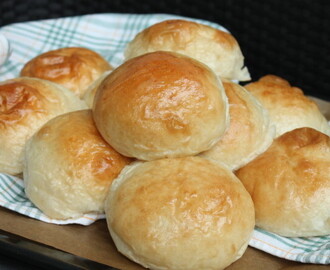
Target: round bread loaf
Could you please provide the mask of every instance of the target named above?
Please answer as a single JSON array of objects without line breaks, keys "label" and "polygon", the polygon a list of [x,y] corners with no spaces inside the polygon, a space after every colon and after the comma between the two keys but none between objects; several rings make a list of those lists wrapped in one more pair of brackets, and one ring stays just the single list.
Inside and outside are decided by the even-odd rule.
[{"label": "round bread loaf", "polygon": [[49,121],[28,141],[25,153],[24,175],[25,190],[27,197],[42,211],[51,218],[64,219],[79,217],[84,214],[92,212],[104,213],[104,201],[110,185],[117,176],[124,166],[130,162],[129,158],[124,157],[118,153],[104,141],[95,127],[90,110],[82,110],[61,115]]},{"label": "round bread loaf", "polygon": [[111,72],[110,70],[108,71],[107,71],[103,74],[95,81],[88,87],[83,97],[83,99],[86,103],[89,108],[91,108],[93,107],[93,103],[96,92],[98,88],[103,81]]},{"label": "round bread loaf", "polygon": [[132,41],[128,45],[125,51],[125,58],[128,59],[147,53],[157,51],[171,51],[183,54],[194,58],[202,62],[212,68],[218,76],[226,79],[244,81],[250,80],[250,76],[248,70],[244,65],[244,58],[238,43],[234,37],[230,34],[212,27],[191,21],[183,20],[168,20],[153,25],[138,33]]},{"label": "round bread loaf", "polygon": [[87,106],[69,90],[57,84],[45,80],[26,77],[22,77],[0,82],[0,104],[1,108],[0,113],[0,150],[0,172],[16,175],[22,172],[22,167],[23,149],[27,140],[45,123],[50,119],[60,114],[75,110],[83,109]]},{"label": "round bread loaf", "polygon": [[52,81],[68,88],[80,97],[82,97],[90,84],[91,84],[106,71],[113,69],[111,65],[100,55],[94,51],[86,48],[78,47],[67,47],[46,52],[39,55],[32,59],[24,65],[21,71],[21,76],[34,77]]},{"label": "round bread loaf", "polygon": [[128,59],[147,53],[157,51],[170,51],[180,53],[194,58],[211,67],[219,77],[233,80],[246,81],[250,80],[250,75],[247,68],[244,65],[244,58],[240,48],[236,40],[231,34],[209,26],[192,21],[182,20],[168,20],[153,25],[138,33],[132,41],[128,43],[125,52],[125,58]]},{"label": "round bread loaf", "polygon": [[107,142],[123,155],[144,160],[151,160],[166,157],[177,157],[197,154],[210,148],[220,139],[229,123],[228,110],[228,101],[221,82],[215,74],[205,65],[189,57],[174,53],[166,52],[154,52],[131,59],[120,66],[104,79],[96,93],[93,108],[93,114],[95,122],[100,132]]},{"label": "round bread loaf", "polygon": [[324,235],[330,235],[330,137],[320,132],[310,128],[299,128],[284,134],[276,139],[268,150],[251,162],[236,172],[236,174],[251,195],[254,202],[256,214],[256,225],[266,230],[283,236],[292,237],[304,237]]},{"label": "round bread loaf", "polygon": [[230,124],[228,129],[219,141],[208,151],[201,153],[201,156],[219,162],[226,164],[230,169],[235,170],[246,164],[268,148],[272,142],[275,135],[275,127],[270,122],[269,117],[267,112],[254,96],[238,84],[227,81],[223,81],[224,88],[229,102],[229,106]]},{"label": "round bread loaf", "polygon": [[124,168],[124,169],[112,185],[105,204],[107,222],[110,233],[118,250],[132,260],[148,268],[161,270],[170,269],[182,270],[223,269],[241,257],[246,249],[255,224],[254,207],[250,196],[241,183],[230,170],[208,160],[198,157],[186,157],[182,158],[164,159],[146,162],[137,162]]},{"label": "round bread loaf", "polygon": [[245,85],[245,88],[253,94],[268,111],[272,122],[276,125],[276,137],[294,129],[304,127],[310,127],[315,129],[328,135],[330,135],[330,128],[325,117],[320,111],[316,103],[305,95],[302,90],[296,87],[292,87],[289,82],[275,75],[268,75],[259,79],[259,81],[253,82]]}]

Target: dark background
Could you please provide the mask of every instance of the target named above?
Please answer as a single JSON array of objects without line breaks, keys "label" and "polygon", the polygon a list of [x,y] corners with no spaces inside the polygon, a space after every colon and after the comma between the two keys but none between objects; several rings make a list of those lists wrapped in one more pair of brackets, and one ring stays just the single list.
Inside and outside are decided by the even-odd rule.
[{"label": "dark background", "polygon": [[101,1],[93,0],[60,0],[56,1],[36,0],[15,1],[11,0],[2,0],[0,4],[0,25],[4,25],[17,22],[77,15],[99,13],[167,13],[209,20],[220,24],[227,28],[237,39],[245,56],[247,65],[254,81],[265,74],[274,74],[287,79],[290,83],[303,89],[305,93],[330,100],[330,1],[326,0],[218,0],[211,1],[161,0],[138,1],[134,0],[105,0]]}]

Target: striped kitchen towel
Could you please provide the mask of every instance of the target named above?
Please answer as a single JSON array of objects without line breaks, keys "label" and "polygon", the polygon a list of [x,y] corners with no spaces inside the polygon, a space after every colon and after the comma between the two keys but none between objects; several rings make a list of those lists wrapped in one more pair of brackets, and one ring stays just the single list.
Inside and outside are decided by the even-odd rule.
[{"label": "striped kitchen towel", "polygon": [[330,235],[315,237],[283,237],[273,233],[268,232],[259,228],[255,228],[251,239],[249,243],[250,246],[259,249],[276,256],[290,260],[295,261],[306,263],[330,264]]},{"label": "striped kitchen towel", "polygon": [[72,224],[89,225],[96,221],[96,220],[105,218],[105,214],[90,213],[83,216],[75,219],[59,220],[50,218],[41,212],[26,196],[24,190],[24,183],[22,179],[6,174],[0,173],[0,206],[4,207],[29,217],[49,223],[57,224],[62,225],[68,224]]},{"label": "striped kitchen towel", "polygon": [[[29,60],[41,53],[62,47],[67,47],[76,46],[89,48],[98,52],[115,67],[119,66],[123,61],[123,52],[127,43],[133,39],[136,34],[145,28],[155,23],[168,19],[182,18],[184,17],[161,14],[150,14],[146,15],[126,14],[99,14],[95,15],[88,15],[46,20],[20,23],[5,26],[0,29],[0,33],[10,41],[12,55],[5,65],[0,68],[0,76],[1,80],[9,79],[18,76],[23,65]],[[208,21],[193,19],[196,21],[227,31],[226,29],[219,25]]]},{"label": "striped kitchen towel", "polygon": [[[128,14],[97,14],[22,23],[13,24],[1,28],[0,32],[10,43],[10,47],[2,36],[2,44],[0,44],[0,54],[3,64],[0,63],[0,81],[17,77],[22,66],[30,59],[41,53],[62,47],[77,46],[89,48],[98,52],[115,67],[121,64],[123,60],[123,52],[126,45],[141,30],[153,24],[167,19],[182,18],[182,17],[164,14],[150,14],[146,15]],[[303,238],[293,238],[283,237],[255,228],[249,245],[253,247],[282,258],[299,262],[321,264],[330,264],[330,236]],[[77,219],[61,221],[48,218],[27,199],[24,192],[24,181],[16,177],[0,173],[0,206],[30,217],[46,222],[58,224],[77,224],[88,225],[99,219],[103,219],[104,215],[89,214]],[[202,20],[187,18],[202,23],[227,31],[221,25]]]}]

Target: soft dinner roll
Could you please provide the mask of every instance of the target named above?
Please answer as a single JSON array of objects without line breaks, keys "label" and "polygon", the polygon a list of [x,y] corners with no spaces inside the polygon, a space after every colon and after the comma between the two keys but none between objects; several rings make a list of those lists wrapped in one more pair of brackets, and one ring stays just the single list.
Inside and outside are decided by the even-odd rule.
[{"label": "soft dinner roll", "polygon": [[220,77],[232,80],[246,81],[251,79],[248,70],[244,65],[244,58],[238,43],[234,37],[228,33],[209,26],[194,22],[185,20],[168,20],[153,25],[139,33],[136,36],[128,45],[125,51],[125,57],[128,59],[147,53],[157,51],[171,51],[183,54],[194,58],[202,62],[212,68]]},{"label": "soft dinner roll", "polygon": [[166,52],[154,52],[131,59],[120,66],[109,75],[101,84],[96,92],[93,109],[94,120],[100,132],[107,142],[123,155],[137,158],[143,160],[151,160],[159,158],[184,156],[197,154],[210,148],[218,141],[229,124],[228,109],[228,101],[221,82],[215,74],[205,65],[189,57],[174,53]]},{"label": "soft dinner roll", "polygon": [[254,207],[250,196],[244,187],[231,171],[208,160],[198,157],[184,157],[186,158],[163,159],[146,162],[138,162],[124,168],[119,176],[113,183],[106,201],[105,208],[108,227],[117,249],[124,255],[147,268],[163,270],[167,269],[174,270],[218,270],[226,267],[241,257],[246,249],[255,224]]},{"label": "soft dinner roll", "polygon": [[218,143],[209,150],[201,154],[201,156],[219,162],[225,163],[230,169],[235,170],[246,164],[268,148],[272,142],[275,135],[275,127],[270,123],[268,113],[261,105],[253,95],[239,85],[228,81],[223,81],[224,88],[229,101],[230,126]]},{"label": "soft dinner roll", "polygon": [[300,128],[286,133],[276,139],[268,150],[244,167],[237,171],[237,175],[243,183],[251,195],[256,209],[256,225],[268,231],[276,233],[283,236],[294,237],[306,237],[330,234],[330,140],[329,136],[310,128]]},{"label": "soft dinner roll", "polygon": [[46,52],[35,57],[25,64],[21,71],[21,76],[35,77],[52,81],[67,87],[80,97],[82,97],[90,84],[91,84],[106,71],[113,69],[111,65],[99,54],[89,49],[80,47],[69,47],[63,48]]},{"label": "soft dinner roll", "polygon": [[0,150],[0,172],[11,174],[18,174],[22,172],[22,167],[23,149],[26,142],[33,134],[37,130],[50,119],[60,114],[75,110],[86,108],[86,105],[69,90],[61,86],[45,80],[25,77],[22,77],[0,82]]},{"label": "soft dinner roll", "polygon": [[325,117],[321,113],[316,103],[304,95],[303,91],[296,87],[292,87],[289,82],[275,75],[268,75],[259,79],[258,81],[245,85],[245,88],[251,92],[256,97],[257,97],[264,107],[268,109],[271,120],[273,121],[276,127],[276,138],[288,131],[302,127],[310,127],[315,129],[328,135],[330,135],[330,128]]},{"label": "soft dinner roll", "polygon": [[103,74],[95,81],[88,87],[83,97],[83,99],[86,103],[89,108],[91,108],[93,107],[93,103],[95,95],[96,92],[98,88],[102,82],[106,77],[108,75],[112,72],[111,71],[107,71]]},{"label": "soft dinner roll", "polygon": [[83,110],[65,114],[57,117],[51,120],[42,127],[32,138],[27,144],[25,155],[25,165],[23,174],[25,183],[25,191],[28,198],[41,210],[51,218],[64,219],[79,217],[86,213],[95,212],[101,213],[104,212],[104,201],[109,188],[113,180],[117,176],[124,166],[130,162],[130,159],[122,156],[107,144],[102,138],[96,128],[92,119],[92,115],[90,110]]}]

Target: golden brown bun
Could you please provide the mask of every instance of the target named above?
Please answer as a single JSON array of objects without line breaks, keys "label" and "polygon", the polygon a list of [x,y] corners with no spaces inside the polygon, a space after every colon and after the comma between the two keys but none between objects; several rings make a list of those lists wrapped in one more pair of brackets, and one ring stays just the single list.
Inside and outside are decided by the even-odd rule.
[{"label": "golden brown bun", "polygon": [[50,218],[64,219],[78,217],[86,213],[95,212],[102,213],[104,210],[104,201],[110,185],[125,165],[129,163],[130,159],[122,156],[107,144],[102,138],[96,128],[92,119],[92,115],[90,110],[83,110],[65,114],[57,117],[51,120],[40,129],[27,144],[25,155],[25,165],[23,174],[25,183],[25,191],[29,199]]},{"label": "golden brown bun", "polygon": [[209,149],[218,141],[229,124],[228,111],[228,102],[221,82],[215,74],[205,65],[189,57],[169,52],[155,52],[134,58],[124,63],[110,74],[106,78],[99,87],[94,100],[93,115],[98,129],[107,142],[123,155],[137,158],[143,160],[151,160],[164,157],[173,157],[193,155]]},{"label": "golden brown bun", "polygon": [[330,234],[330,140],[329,136],[310,128],[300,128],[286,133],[276,139],[269,149],[244,167],[237,171],[237,175],[243,183],[251,195],[255,205],[256,211],[256,225],[268,231],[276,233],[283,236],[294,237],[304,237]]},{"label": "golden brown bun", "polygon": [[275,75],[268,75],[259,79],[258,81],[245,85],[245,88],[253,94],[269,112],[271,120],[276,125],[276,138],[288,131],[302,127],[310,127],[315,129],[328,135],[330,135],[330,128],[325,117],[321,113],[316,103],[304,95],[303,91],[296,87],[292,87],[289,82]]},{"label": "golden brown bun", "polygon": [[224,88],[229,102],[229,107],[230,123],[229,127],[219,142],[209,150],[201,154],[201,156],[212,160],[226,164],[230,169],[235,170],[246,164],[268,148],[272,142],[275,135],[275,128],[270,122],[269,117],[267,112],[254,96],[238,84],[227,81],[223,81]]},{"label": "golden brown bun", "polygon": [[96,81],[95,81],[88,87],[83,97],[83,99],[86,103],[89,108],[91,108],[93,107],[93,103],[96,92],[98,88],[103,81],[111,72],[111,70],[104,72]]},{"label": "golden brown bun", "polygon": [[125,51],[125,57],[128,59],[147,53],[157,51],[171,51],[183,54],[194,58],[202,62],[212,68],[216,73],[220,77],[232,80],[236,80],[245,81],[250,80],[250,75],[246,67],[244,67],[244,58],[236,39],[230,34],[212,27],[191,21],[181,20],[168,20],[153,25],[139,33],[128,45]]},{"label": "golden brown bun", "polygon": [[39,78],[52,81],[68,88],[80,97],[82,97],[89,85],[93,82],[106,71],[113,69],[109,63],[99,54],[89,49],[80,47],[68,47],[66,48],[62,48],[46,52],[35,57],[25,64],[21,71],[21,76],[26,76]]},{"label": "golden brown bun", "polygon": [[208,160],[198,157],[184,157],[186,158],[164,159],[147,162],[138,162],[126,167],[112,185],[105,204],[106,216],[109,230],[118,250],[132,260],[150,269],[172,269],[181,270],[222,269],[241,257],[246,248],[255,224],[254,207],[250,196],[241,183],[231,171]]},{"label": "golden brown bun", "polygon": [[1,106],[0,116],[0,172],[11,174],[18,174],[22,172],[22,167],[23,149],[27,140],[45,123],[50,119],[60,114],[75,110],[87,108],[85,104],[69,90],[61,86],[45,80],[25,77],[22,77],[0,82],[0,108]]}]

